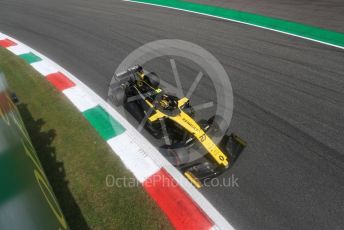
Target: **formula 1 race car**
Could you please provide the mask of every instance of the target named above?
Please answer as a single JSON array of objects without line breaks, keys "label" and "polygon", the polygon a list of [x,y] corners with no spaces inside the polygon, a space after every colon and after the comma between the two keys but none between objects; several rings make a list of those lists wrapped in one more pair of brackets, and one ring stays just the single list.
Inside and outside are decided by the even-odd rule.
[{"label": "formula 1 race car", "polygon": [[[245,141],[234,134],[227,135],[221,124],[225,121],[220,116],[214,116],[206,120],[195,121],[195,112],[190,103],[189,99],[185,97],[181,98],[169,94],[159,87],[160,83],[159,77],[153,72],[147,72],[140,66],[134,66],[121,73],[115,74],[114,80],[111,84],[112,92],[109,99],[116,106],[123,106],[138,122],[143,123],[146,130],[157,139],[165,140],[165,142],[159,149],[162,154],[176,167],[182,172],[187,179],[195,185],[199,189],[206,181],[224,172],[235,161],[246,145]],[[217,145],[214,139],[221,137]]]}]

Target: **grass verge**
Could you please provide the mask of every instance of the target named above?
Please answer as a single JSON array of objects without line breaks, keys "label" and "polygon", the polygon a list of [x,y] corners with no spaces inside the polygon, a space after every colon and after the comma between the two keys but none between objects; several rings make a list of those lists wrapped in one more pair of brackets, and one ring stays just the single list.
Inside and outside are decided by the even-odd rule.
[{"label": "grass verge", "polygon": [[140,185],[127,188],[115,186],[111,187],[106,186],[106,175],[111,175],[115,178],[125,178],[129,181],[133,180],[133,176],[122,164],[118,158],[85,119],[69,101],[33,69],[22,60],[0,47],[0,70],[5,73],[10,89],[16,93],[21,103],[17,105],[38,155],[68,223],[71,229],[168,229],[172,228],[165,216],[154,202],[145,192]]}]

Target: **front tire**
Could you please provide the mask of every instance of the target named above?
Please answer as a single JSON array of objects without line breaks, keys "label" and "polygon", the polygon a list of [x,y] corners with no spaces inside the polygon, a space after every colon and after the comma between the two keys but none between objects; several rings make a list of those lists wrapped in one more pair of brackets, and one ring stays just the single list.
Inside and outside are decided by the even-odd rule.
[{"label": "front tire", "polygon": [[226,121],[221,116],[217,115],[216,115],[212,117],[207,121],[211,124],[211,126],[209,132],[210,133],[216,137],[220,137],[226,134],[227,131],[229,126],[228,125]]},{"label": "front tire", "polygon": [[173,148],[172,146],[164,145],[159,147],[159,150],[171,164],[177,167],[181,166],[190,162],[190,159],[188,151],[184,148],[186,147],[177,147]]}]

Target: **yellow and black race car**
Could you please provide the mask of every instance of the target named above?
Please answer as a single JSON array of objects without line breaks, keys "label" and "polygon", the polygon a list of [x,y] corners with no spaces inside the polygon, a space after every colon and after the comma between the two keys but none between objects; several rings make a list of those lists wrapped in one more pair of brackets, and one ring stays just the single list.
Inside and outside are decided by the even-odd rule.
[{"label": "yellow and black race car", "polygon": [[245,141],[234,134],[227,135],[226,130],[222,130],[221,124],[224,120],[218,116],[214,116],[207,120],[194,120],[195,113],[187,97],[179,98],[169,94],[159,87],[160,81],[157,75],[154,72],[146,73],[141,66],[134,66],[123,72],[115,75],[115,84],[111,83],[112,92],[109,98],[115,106],[124,106],[126,110],[152,134],[156,138],[166,141],[159,149],[162,154],[176,167],[199,189],[205,181],[214,177],[224,172],[235,161],[246,145]]}]

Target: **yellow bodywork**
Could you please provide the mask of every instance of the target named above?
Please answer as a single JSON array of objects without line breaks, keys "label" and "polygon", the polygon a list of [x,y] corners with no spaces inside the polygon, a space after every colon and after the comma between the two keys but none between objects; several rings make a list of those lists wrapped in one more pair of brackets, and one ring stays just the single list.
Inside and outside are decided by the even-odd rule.
[{"label": "yellow bodywork", "polygon": [[196,188],[200,188],[202,187],[202,183],[191,173],[192,172],[186,171],[184,174],[187,179],[193,184],[194,184]]},{"label": "yellow bodywork", "polygon": [[[217,146],[212,140],[193,119],[181,109],[184,104],[188,102],[188,99],[184,97],[178,101],[178,106],[180,110],[179,114],[175,116],[170,116],[164,113],[159,110],[155,110],[156,113],[147,119],[152,122],[162,118],[166,118],[170,119],[174,121],[184,128],[189,132],[195,136],[198,140],[214,159],[219,165],[226,167],[229,163],[227,157]],[[153,108],[153,106],[147,99],[146,102],[149,106]],[[188,178],[192,176],[189,175],[184,175]]]}]

